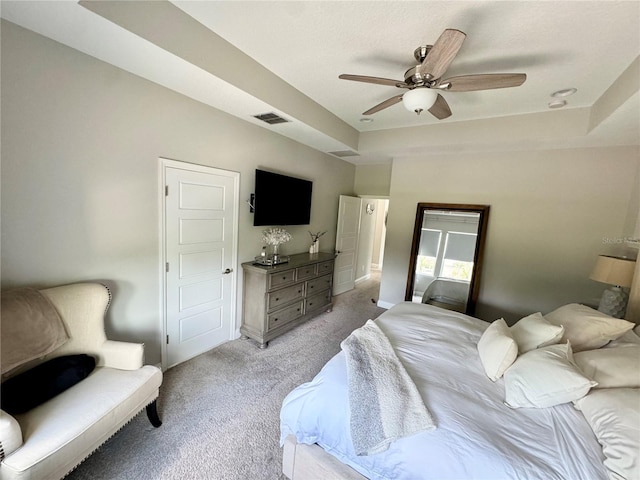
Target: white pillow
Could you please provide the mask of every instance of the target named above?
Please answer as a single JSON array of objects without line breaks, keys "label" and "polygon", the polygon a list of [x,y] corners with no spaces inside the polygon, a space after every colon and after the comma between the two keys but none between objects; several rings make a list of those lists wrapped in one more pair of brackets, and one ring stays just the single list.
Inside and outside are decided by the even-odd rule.
[{"label": "white pillow", "polygon": [[616,479],[640,479],[640,463],[639,459],[640,445],[640,390],[635,388],[596,389],[575,403],[576,408],[582,411],[603,449],[605,457],[604,464],[612,473],[609,478]]},{"label": "white pillow", "polygon": [[565,330],[562,341],[570,341],[574,352],[596,349],[621,336],[633,328],[636,324],[623,320],[614,318],[584,305],[576,304],[569,304],[559,308],[543,316],[554,325],[564,326]]},{"label": "white pillow", "polygon": [[632,329],[621,336],[605,345],[603,348],[610,348],[632,346],[636,346],[640,345],[640,337],[635,333],[633,329]]},{"label": "white pillow", "polygon": [[518,348],[517,344],[511,335],[511,332],[504,319],[502,318],[491,323],[480,338],[477,346],[481,361],[487,376],[494,382],[498,380],[515,360],[518,354]]},{"label": "white pillow", "polygon": [[540,312],[538,312],[523,318],[510,328],[512,334],[518,345],[519,353],[521,354],[534,349],[558,343],[561,339],[564,333],[564,327],[552,324],[545,319]]},{"label": "white pillow", "polygon": [[553,345],[530,351],[520,356],[504,374],[506,403],[510,407],[516,408],[523,407],[546,408],[581,398],[597,383],[584,376],[572,361],[571,345],[568,343]]},{"label": "white pillow", "polygon": [[574,360],[576,364],[585,375],[598,383],[597,388],[611,388],[626,387],[633,388],[640,387],[640,345],[628,345],[628,346],[616,348],[607,348],[578,352],[574,354]]},{"label": "white pillow", "polygon": [[9,456],[14,451],[21,447],[23,443],[21,429],[16,419],[4,411],[0,410],[0,446],[2,450],[2,457]]}]

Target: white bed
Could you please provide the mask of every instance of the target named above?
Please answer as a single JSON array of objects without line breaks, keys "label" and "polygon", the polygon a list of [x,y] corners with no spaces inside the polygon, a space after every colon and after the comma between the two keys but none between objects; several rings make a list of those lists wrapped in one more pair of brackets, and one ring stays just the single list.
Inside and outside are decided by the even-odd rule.
[{"label": "white bed", "polygon": [[[435,430],[422,432],[394,441],[386,451],[368,456],[355,456],[350,433],[346,361],[344,351],[337,354],[312,381],[296,388],[284,400],[281,415],[281,443],[285,445],[284,472],[290,479],[332,478],[409,479],[449,479],[604,480],[609,478],[602,447],[582,412],[569,403],[547,408],[512,408],[505,406],[505,380],[491,381],[484,372],[478,353],[477,343],[490,324],[468,316],[428,305],[406,302],[397,305],[380,316],[375,322],[393,345],[396,354],[415,383],[437,426]],[[317,444],[332,457],[321,451],[316,456]]]}]

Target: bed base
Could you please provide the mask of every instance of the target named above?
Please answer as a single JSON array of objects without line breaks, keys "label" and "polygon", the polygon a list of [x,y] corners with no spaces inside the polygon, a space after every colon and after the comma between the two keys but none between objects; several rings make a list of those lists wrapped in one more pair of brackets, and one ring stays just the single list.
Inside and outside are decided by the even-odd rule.
[{"label": "bed base", "polygon": [[310,445],[302,444],[298,444],[294,435],[290,435],[285,438],[283,453],[283,472],[285,476],[291,480],[324,480],[328,479],[337,480],[366,480],[366,478],[325,451],[321,447],[316,444]]}]

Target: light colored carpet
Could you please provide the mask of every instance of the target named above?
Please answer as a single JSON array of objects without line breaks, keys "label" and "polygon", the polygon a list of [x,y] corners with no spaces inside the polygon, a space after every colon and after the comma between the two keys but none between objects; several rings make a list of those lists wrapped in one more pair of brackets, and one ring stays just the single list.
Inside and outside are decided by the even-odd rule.
[{"label": "light colored carpet", "polygon": [[73,480],[154,479],[175,479],[276,480],[285,478],[281,473],[281,450],[279,446],[279,413],[283,399],[297,385],[311,380],[326,362],[340,350],[339,344],[352,331],[383,312],[374,302],[378,300],[379,272],[375,272],[370,279],[359,284],[356,289],[335,297],[333,311],[319,316],[270,342],[268,349],[260,350],[252,340],[234,340],[173,368],[165,372],[159,403],[159,412],[164,424],[158,429],[153,428],[143,412],[105,444],[66,478]]}]

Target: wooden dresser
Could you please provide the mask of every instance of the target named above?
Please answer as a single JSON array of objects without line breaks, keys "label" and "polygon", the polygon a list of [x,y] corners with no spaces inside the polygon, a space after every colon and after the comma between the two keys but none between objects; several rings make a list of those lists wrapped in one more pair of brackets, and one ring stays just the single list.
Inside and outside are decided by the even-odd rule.
[{"label": "wooden dresser", "polygon": [[273,266],[264,266],[250,262],[242,263],[244,280],[243,293],[243,315],[240,330],[243,338],[251,338],[259,342],[261,348],[265,348],[270,340],[282,334],[305,321],[332,308],[332,285],[335,254],[321,252],[316,254],[303,253],[289,256],[289,262]]}]

